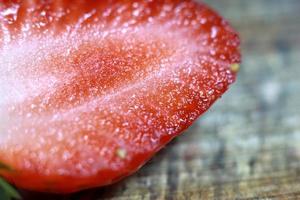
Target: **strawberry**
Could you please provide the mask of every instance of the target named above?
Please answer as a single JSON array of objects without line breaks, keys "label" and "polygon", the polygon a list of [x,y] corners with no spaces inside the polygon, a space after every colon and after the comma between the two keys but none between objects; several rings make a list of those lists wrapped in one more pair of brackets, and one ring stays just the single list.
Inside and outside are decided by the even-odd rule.
[{"label": "strawberry", "polygon": [[146,0],[134,1],[112,0],[99,1],[65,0],[30,1],[6,0],[0,2],[0,161],[12,170],[0,169],[0,174],[16,186],[26,189],[59,193],[67,193],[89,188],[111,184],[135,172],[158,151],[187,128],[221,96],[235,79],[240,57],[238,36],[228,23],[206,5],[188,0]]}]

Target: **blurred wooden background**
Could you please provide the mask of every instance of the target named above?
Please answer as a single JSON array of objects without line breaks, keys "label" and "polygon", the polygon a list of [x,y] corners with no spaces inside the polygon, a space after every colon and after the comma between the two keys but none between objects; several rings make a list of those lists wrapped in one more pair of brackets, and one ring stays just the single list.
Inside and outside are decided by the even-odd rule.
[{"label": "blurred wooden background", "polygon": [[243,62],[237,83],[231,89],[222,99],[191,128],[175,140],[163,150],[136,174],[117,184],[105,188],[88,191],[63,197],[37,194],[22,192],[23,196],[28,200],[37,199],[41,200],[52,199],[77,200],[112,199],[116,200],[137,199],[265,199],[300,199],[300,0],[206,0],[207,3],[216,9],[231,22],[234,27],[240,32],[242,40]]}]

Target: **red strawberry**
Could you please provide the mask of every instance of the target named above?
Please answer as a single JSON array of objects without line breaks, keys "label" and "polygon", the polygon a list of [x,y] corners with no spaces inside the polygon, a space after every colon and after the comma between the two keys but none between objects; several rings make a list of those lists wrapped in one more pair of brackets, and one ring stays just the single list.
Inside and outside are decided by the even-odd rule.
[{"label": "red strawberry", "polygon": [[187,128],[221,96],[235,79],[236,63],[240,63],[239,38],[226,21],[205,5],[186,0],[147,0],[133,1],[113,0],[97,1],[69,0],[57,1],[53,0],[41,1],[17,0],[9,1],[1,0],[0,6],[0,162],[11,167],[11,171],[1,169],[0,174],[19,187],[34,190],[62,193],[72,192],[87,188],[111,184],[134,172],[139,168],[167,143]]}]

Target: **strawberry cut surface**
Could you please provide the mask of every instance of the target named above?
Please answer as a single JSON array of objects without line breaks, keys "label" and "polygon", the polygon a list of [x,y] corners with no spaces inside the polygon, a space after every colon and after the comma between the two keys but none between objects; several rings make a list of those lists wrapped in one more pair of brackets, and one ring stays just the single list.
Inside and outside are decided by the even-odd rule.
[{"label": "strawberry cut surface", "polygon": [[32,190],[66,193],[111,184],[135,172],[158,151],[172,139],[187,128],[219,98],[235,80],[237,65],[240,61],[239,37],[226,21],[206,5],[187,0],[152,0],[130,1],[113,0],[97,1],[66,0],[32,1],[4,1],[0,2],[0,162],[10,166],[10,170],[0,169],[0,174],[12,183],[19,187]]}]

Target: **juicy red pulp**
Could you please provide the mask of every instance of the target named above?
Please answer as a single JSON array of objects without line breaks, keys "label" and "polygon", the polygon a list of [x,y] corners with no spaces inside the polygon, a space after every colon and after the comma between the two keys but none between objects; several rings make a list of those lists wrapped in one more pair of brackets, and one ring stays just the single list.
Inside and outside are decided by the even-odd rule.
[{"label": "juicy red pulp", "polygon": [[204,5],[188,1],[104,1],[89,4],[79,1],[51,1],[40,3],[25,1],[18,3],[4,3],[0,8],[0,84],[0,116],[2,120],[0,127],[0,161],[12,167],[13,171],[0,171],[3,176],[20,187],[41,191],[70,192],[86,188],[109,184],[136,171],[142,165],[156,152],[185,129],[217,99],[224,93],[235,78],[235,74],[229,67],[240,60],[238,36],[222,18]]}]

